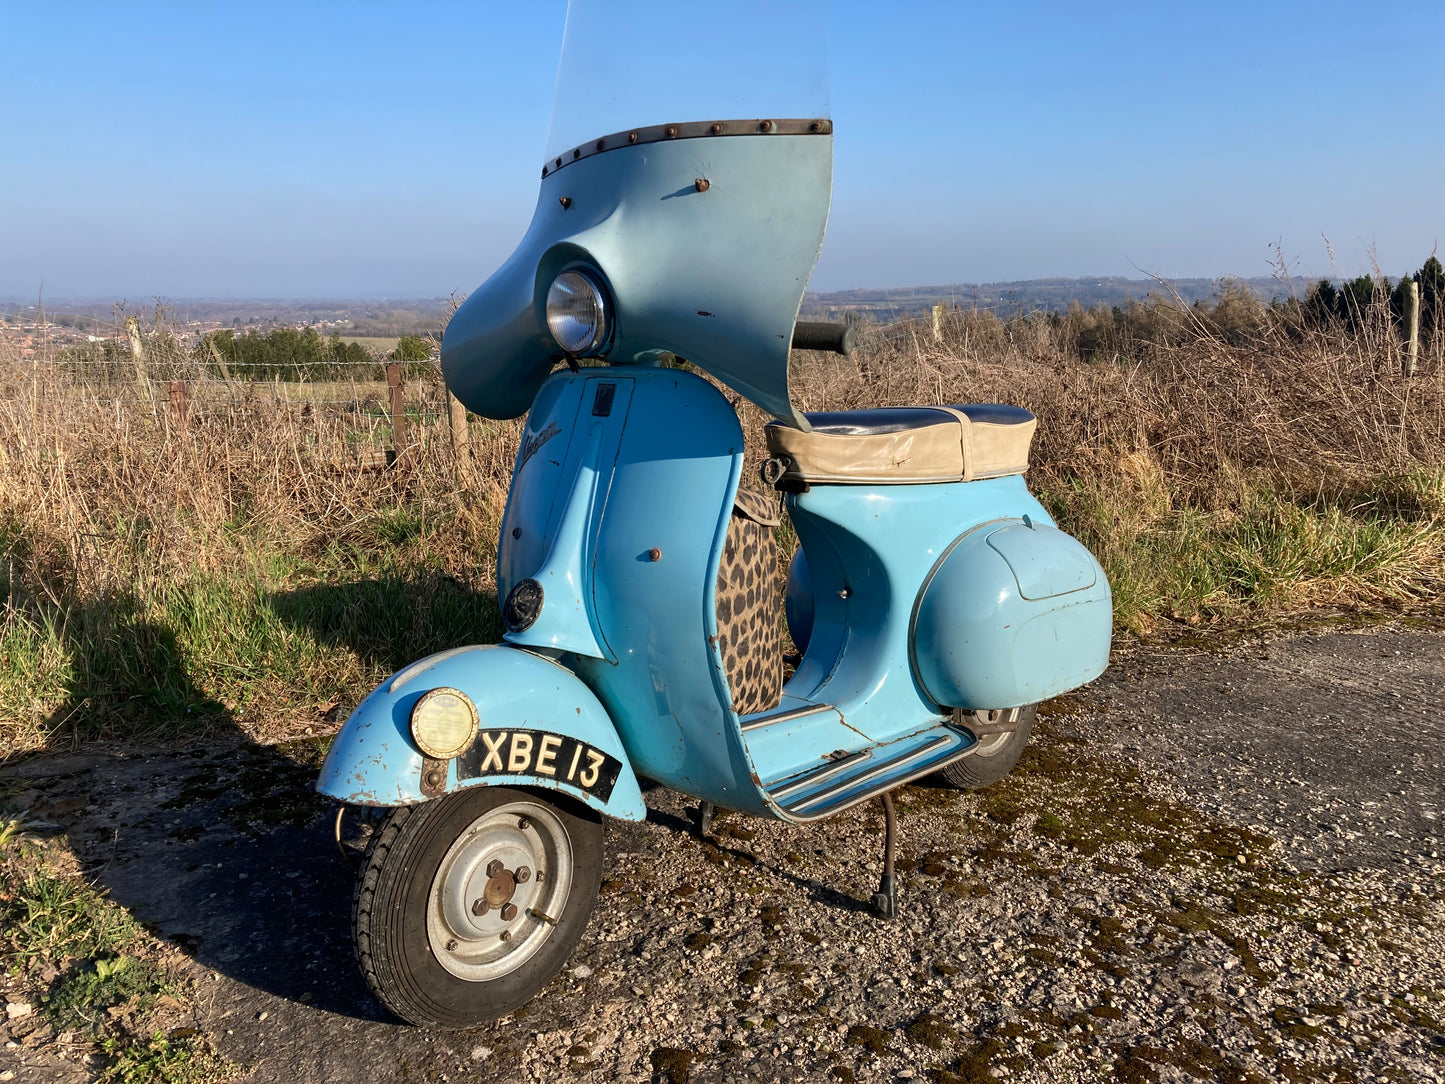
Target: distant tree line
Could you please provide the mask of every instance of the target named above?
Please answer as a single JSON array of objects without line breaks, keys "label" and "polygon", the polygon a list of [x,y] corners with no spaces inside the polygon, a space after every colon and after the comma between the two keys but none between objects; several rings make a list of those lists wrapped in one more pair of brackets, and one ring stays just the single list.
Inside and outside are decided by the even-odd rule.
[{"label": "distant tree line", "polygon": [[198,361],[216,376],[227,372],[232,378],[272,380],[332,380],[340,378],[373,378],[377,372],[377,362],[366,348],[356,343],[345,343],[338,334],[323,336],[313,327],[304,328],[280,327],[263,333],[255,330],[240,334],[228,329],[215,332],[205,337],[197,349]]},{"label": "distant tree line", "polygon": [[1387,278],[1364,275],[1342,283],[1337,289],[1329,279],[1320,280],[1311,290],[1304,304],[1305,315],[1317,324],[1339,322],[1352,329],[1360,328],[1373,314],[1385,307],[1397,328],[1403,325],[1406,312],[1406,292],[1411,281],[1418,285],[1422,346],[1428,346],[1434,336],[1445,330],[1445,267],[1433,254],[1414,275],[1404,276],[1392,286]]}]

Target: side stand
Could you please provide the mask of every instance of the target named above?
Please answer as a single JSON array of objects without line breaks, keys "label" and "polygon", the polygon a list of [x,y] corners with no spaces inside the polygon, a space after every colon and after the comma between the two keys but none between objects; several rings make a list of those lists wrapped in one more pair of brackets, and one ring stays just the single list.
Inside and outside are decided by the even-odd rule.
[{"label": "side stand", "polygon": [[696,825],[699,837],[707,837],[711,832],[713,819],[716,809],[714,803],[707,801],[700,801],[696,819]]},{"label": "side stand", "polygon": [[885,819],[885,839],[884,870],[878,891],[872,896],[871,903],[877,915],[885,920],[896,920],[899,914],[897,884],[895,873],[895,858],[897,827],[896,814],[890,791],[881,795]]}]

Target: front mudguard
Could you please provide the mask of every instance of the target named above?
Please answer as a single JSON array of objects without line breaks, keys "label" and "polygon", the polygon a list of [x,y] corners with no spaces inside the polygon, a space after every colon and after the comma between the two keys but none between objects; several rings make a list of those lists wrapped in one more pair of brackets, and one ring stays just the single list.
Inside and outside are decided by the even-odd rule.
[{"label": "front mudguard", "polygon": [[[473,785],[539,786],[565,793],[602,813],[622,819],[641,821],[647,814],[638,783],[611,718],[596,697],[572,672],[546,658],[505,644],[454,649],[426,658],[398,672],[371,693],[356,709],[333,740],[315,785],[319,793],[349,804],[371,806],[411,805]],[[540,732],[585,744],[617,760],[621,766],[608,794],[602,796],[563,778],[565,771],[552,778],[535,773],[509,774],[497,771],[471,778],[459,778],[459,766],[468,763],[468,752],[443,764],[425,758],[409,731],[411,712],[420,696],[437,687],[449,687],[464,692],[477,707],[480,732]]]}]

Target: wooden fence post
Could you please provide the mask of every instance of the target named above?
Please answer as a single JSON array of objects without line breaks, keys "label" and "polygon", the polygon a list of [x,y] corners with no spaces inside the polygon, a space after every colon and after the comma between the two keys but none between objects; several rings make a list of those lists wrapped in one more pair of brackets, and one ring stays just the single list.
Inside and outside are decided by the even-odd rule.
[{"label": "wooden fence post", "polygon": [[171,380],[169,384],[169,394],[171,407],[180,429],[185,429],[188,413],[188,402],[185,382],[178,380]]},{"label": "wooden fence post", "polygon": [[945,309],[945,304],[935,304],[932,308],[932,334],[934,342],[941,342],[943,339],[943,320]]},{"label": "wooden fence post", "polygon": [[449,429],[458,477],[466,473],[469,465],[469,438],[467,410],[451,392],[447,391]]},{"label": "wooden fence post", "polygon": [[1418,364],[1420,331],[1420,284],[1412,279],[1407,279],[1404,297],[1405,305],[1404,321],[1407,336],[1403,364],[1403,374],[1408,378],[1416,374]]},{"label": "wooden fence post", "polygon": [[129,340],[130,350],[135,371],[135,381],[138,394],[142,400],[150,400],[154,412],[155,405],[150,386],[146,365],[144,345],[137,316],[126,316],[125,324]]},{"label": "wooden fence post", "polygon": [[387,462],[388,466],[392,466],[407,448],[407,438],[404,389],[402,379],[402,368],[399,362],[388,362],[386,366],[386,375],[389,392],[390,410],[392,426],[392,447],[389,452]]}]

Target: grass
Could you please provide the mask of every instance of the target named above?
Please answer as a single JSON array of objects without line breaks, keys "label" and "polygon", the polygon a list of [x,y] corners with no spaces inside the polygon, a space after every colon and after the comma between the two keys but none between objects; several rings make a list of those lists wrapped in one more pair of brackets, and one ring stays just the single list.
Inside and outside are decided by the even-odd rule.
[{"label": "grass", "polygon": [[124,909],[80,875],[63,843],[26,834],[23,823],[11,818],[0,824],[0,963],[8,1002],[31,1005],[31,1013],[16,1020],[35,1019],[34,1028],[80,1043],[103,1064],[101,1079],[125,1084],[211,1084],[234,1075],[234,1066],[214,1053],[205,1038],[189,1028],[158,1028],[159,1024],[185,1010],[190,994],[188,984],[178,976],[173,953],[167,953]]},{"label": "grass", "polygon": [[104,1048],[113,1058],[101,1077],[103,1084],[211,1084],[235,1076],[236,1067],[206,1047],[200,1037],[193,1035],[169,1035],[158,1030],[144,1041],[124,1046],[113,1042]]},{"label": "grass", "polygon": [[[390,671],[436,649],[499,637],[494,574],[497,529],[522,425],[471,420],[469,448],[459,461],[448,442],[444,390],[435,371],[407,380],[412,444],[393,468],[379,471],[359,452],[385,431],[381,397],[364,410],[351,383],[253,387],[234,404],[235,385],[196,384],[184,426],[168,409],[136,401],[135,385],[77,387],[63,366],[21,363],[0,348],[0,758],[102,738],[167,739],[226,726],[265,740],[327,727]],[[1016,402],[1040,416],[1029,482],[1057,519],[1096,552],[1112,580],[1119,630],[1141,638],[1176,635],[1322,608],[1378,612],[1440,602],[1445,552],[1445,367],[1436,348],[1413,379],[1402,379],[1384,318],[1365,328],[1307,326],[1294,309],[1267,309],[1233,294],[1211,307],[1137,306],[1122,314],[1073,312],[1058,317],[949,312],[939,341],[924,324],[873,330],[853,359],[797,354],[791,384],[805,409],[970,401]],[[749,471],[762,462],[764,414],[741,402]],[[779,543],[786,553],[796,541],[784,524]]]}]

